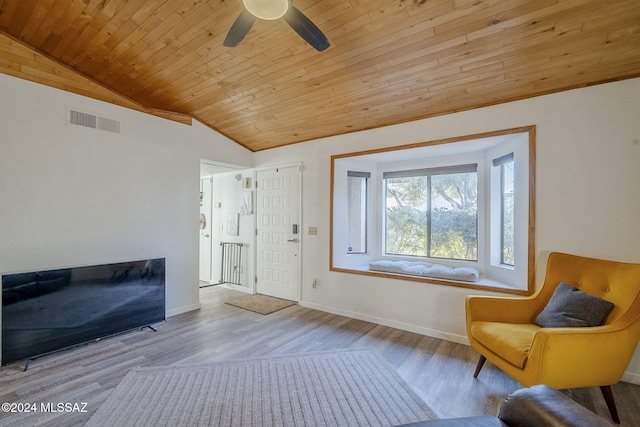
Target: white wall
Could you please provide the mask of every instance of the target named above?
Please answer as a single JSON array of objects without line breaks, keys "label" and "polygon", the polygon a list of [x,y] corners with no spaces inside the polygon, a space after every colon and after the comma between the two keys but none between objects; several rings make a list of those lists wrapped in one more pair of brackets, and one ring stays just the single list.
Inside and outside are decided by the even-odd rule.
[{"label": "white wall", "polygon": [[[481,293],[458,288],[329,271],[330,163],[331,155],[432,140],[529,125],[537,125],[536,283],[542,283],[547,254],[552,251],[561,251],[586,256],[640,263],[640,229],[637,225],[637,216],[640,209],[640,79],[632,79],[398,125],[323,139],[255,153],[254,164],[258,167],[301,161],[305,164],[303,175],[303,230],[310,226],[318,226],[318,236],[303,235],[302,297],[304,305],[460,342],[466,342],[464,302],[465,295]],[[640,351],[637,351],[624,379],[640,383]],[[317,290],[310,287],[314,277],[318,282]]]},{"label": "white wall", "polygon": [[[37,84],[0,74],[0,273],[16,272],[70,266],[88,265],[157,257],[166,257],[167,315],[173,315],[199,307],[198,284],[198,249],[199,171],[201,158],[251,167],[252,153],[197,122],[188,126]],[[66,106],[122,121],[122,133],[118,135],[64,125]]]}]

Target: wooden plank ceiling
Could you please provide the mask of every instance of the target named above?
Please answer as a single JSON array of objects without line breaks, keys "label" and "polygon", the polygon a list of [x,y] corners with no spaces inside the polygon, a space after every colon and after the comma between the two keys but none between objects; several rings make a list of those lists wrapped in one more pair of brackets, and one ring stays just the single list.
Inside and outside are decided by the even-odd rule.
[{"label": "wooden plank ceiling", "polygon": [[145,108],[191,116],[253,151],[261,150],[307,140],[384,126],[598,83],[640,76],[640,0],[295,0],[295,5],[327,35],[332,47],[320,54],[303,41],[283,20],[257,22],[242,43],[233,49],[222,46],[226,34],[243,7],[241,0],[0,0],[0,32]]}]

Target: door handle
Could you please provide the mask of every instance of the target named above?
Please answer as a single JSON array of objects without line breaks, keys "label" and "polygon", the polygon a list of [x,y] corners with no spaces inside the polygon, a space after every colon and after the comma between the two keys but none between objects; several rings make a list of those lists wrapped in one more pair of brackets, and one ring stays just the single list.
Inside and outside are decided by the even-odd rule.
[{"label": "door handle", "polygon": [[286,241],[288,242],[292,242],[297,243],[299,242],[299,239],[295,238],[294,239],[290,239]]},{"label": "door handle", "polygon": [[210,236],[211,235],[202,233],[202,236],[207,237],[207,238],[210,237]]}]

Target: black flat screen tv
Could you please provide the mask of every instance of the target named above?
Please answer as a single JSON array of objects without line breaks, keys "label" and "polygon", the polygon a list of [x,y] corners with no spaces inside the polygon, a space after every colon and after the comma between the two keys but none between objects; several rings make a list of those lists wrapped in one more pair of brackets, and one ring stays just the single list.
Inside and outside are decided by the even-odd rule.
[{"label": "black flat screen tv", "polygon": [[146,260],[11,274],[2,274],[2,366],[19,361],[35,358],[55,351],[137,328],[148,326],[165,320],[165,258]]}]

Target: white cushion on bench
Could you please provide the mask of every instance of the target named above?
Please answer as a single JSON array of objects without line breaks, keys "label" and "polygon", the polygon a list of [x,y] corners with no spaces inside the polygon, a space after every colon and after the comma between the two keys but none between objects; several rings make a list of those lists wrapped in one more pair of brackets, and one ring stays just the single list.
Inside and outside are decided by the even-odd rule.
[{"label": "white cushion on bench", "polygon": [[470,267],[450,267],[445,265],[416,261],[403,261],[380,260],[369,263],[369,270],[374,271],[386,272],[416,276],[438,278],[450,280],[474,282],[478,280],[480,275],[477,269]]}]

